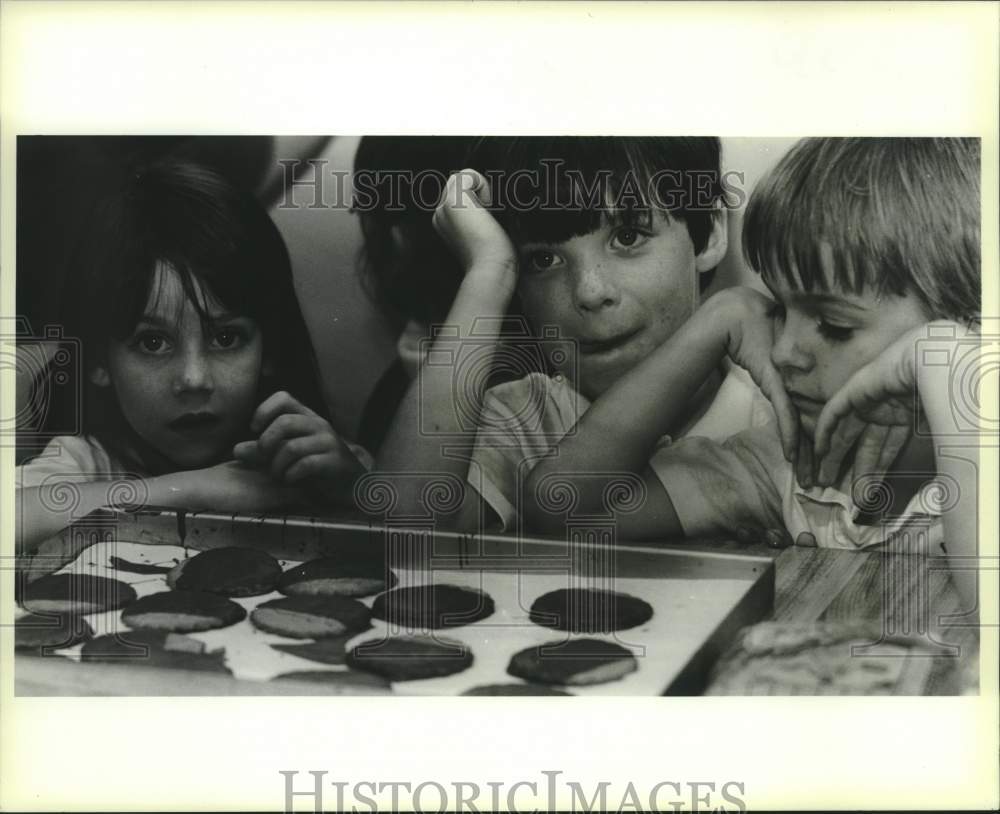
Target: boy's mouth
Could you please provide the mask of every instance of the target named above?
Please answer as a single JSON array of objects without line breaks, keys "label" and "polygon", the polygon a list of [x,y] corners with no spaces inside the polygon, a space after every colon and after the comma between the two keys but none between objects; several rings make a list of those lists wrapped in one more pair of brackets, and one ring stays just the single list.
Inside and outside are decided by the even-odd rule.
[{"label": "boy's mouth", "polygon": [[596,355],[606,353],[628,344],[634,337],[640,333],[640,328],[605,339],[578,339],[579,347],[581,354],[586,355]]},{"label": "boy's mouth", "polygon": [[217,415],[207,412],[193,412],[184,414],[170,422],[168,425],[171,429],[179,431],[194,431],[211,429],[218,425],[222,419]]},{"label": "boy's mouth", "polygon": [[801,412],[812,413],[820,413],[826,402],[807,397],[793,390],[788,390],[787,393],[790,399],[793,403]]}]

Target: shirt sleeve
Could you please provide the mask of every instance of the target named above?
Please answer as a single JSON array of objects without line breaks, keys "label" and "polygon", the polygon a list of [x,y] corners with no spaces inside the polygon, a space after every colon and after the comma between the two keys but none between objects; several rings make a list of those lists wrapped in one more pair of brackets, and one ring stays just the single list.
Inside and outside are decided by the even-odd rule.
[{"label": "shirt sleeve", "polygon": [[513,530],[519,515],[523,485],[531,471],[574,426],[581,408],[574,390],[542,374],[531,374],[521,379],[491,388],[485,396],[467,481],[497,515],[504,530]]},{"label": "shirt sleeve", "polygon": [[701,437],[689,437],[657,450],[649,464],[666,489],[686,536],[693,538],[730,534],[741,528],[784,528],[781,493],[776,481],[787,469],[774,426],[768,426],[744,431],[720,443]]},{"label": "shirt sleeve", "polygon": [[65,480],[78,481],[102,480],[110,475],[112,469],[111,462],[105,450],[82,437],[72,436],[58,436],[51,441],[37,457],[15,468],[15,488],[28,488],[40,485],[53,476],[62,476]]}]

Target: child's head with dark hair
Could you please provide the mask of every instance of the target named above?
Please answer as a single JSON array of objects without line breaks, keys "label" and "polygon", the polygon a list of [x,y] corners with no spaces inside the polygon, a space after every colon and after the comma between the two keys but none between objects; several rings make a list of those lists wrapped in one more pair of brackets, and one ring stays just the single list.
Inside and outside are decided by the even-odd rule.
[{"label": "child's head with dark hair", "polygon": [[252,196],[237,189],[213,171],[195,164],[168,159],[127,171],[113,192],[95,207],[88,229],[72,260],[62,294],[61,313],[66,334],[80,339],[89,386],[83,427],[117,453],[152,471],[198,468],[230,458],[233,444],[247,436],[250,418],[263,397],[276,390],[287,390],[311,408],[323,413],[314,358],[294,290],[288,254],[276,226]]},{"label": "child's head with dark hair", "polygon": [[579,391],[594,399],[677,330],[690,317],[727,246],[718,138],[630,137],[493,137],[480,140],[469,159],[468,165],[485,176],[490,185],[491,209],[512,240],[519,256],[518,296],[521,309],[538,335],[554,327],[563,338],[575,340],[578,351],[566,365],[552,359],[552,365],[573,378]]},{"label": "child's head with dark hair", "polygon": [[809,432],[822,406],[851,375],[908,330],[935,319],[976,320],[981,309],[979,142],[973,139],[817,138],[800,141],[760,182],[750,198],[744,221],[743,244],[748,263],[759,272],[777,300],[782,321],[772,356]]},{"label": "child's head with dark hair", "polygon": [[648,220],[654,209],[685,223],[697,255],[707,246],[722,195],[719,139],[710,137],[560,137],[495,137],[480,139],[470,158],[470,164],[489,178],[497,217],[516,243],[531,242],[558,243],[593,232],[608,221],[636,224]]},{"label": "child's head with dark hair", "polygon": [[443,322],[464,275],[460,265],[433,228],[432,217],[450,173],[462,168],[469,149],[476,139],[469,137],[392,136],[367,136],[361,139],[354,160],[354,210],[359,216],[364,242],[360,260],[362,279],[366,289],[381,311],[400,327],[410,319],[426,324]]}]

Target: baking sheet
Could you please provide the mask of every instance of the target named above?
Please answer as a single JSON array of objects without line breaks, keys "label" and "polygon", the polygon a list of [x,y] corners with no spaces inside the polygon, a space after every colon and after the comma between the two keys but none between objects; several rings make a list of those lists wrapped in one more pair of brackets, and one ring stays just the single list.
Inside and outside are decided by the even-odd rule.
[{"label": "baking sheet", "polygon": [[[566,691],[582,695],[658,695],[666,691],[763,576],[755,569],[714,569],[730,575],[714,576],[711,568],[697,568],[701,560],[683,559],[682,576],[635,576],[642,573],[658,573],[637,563],[622,569],[624,576],[602,567],[586,576],[567,559],[514,558],[501,565],[493,558],[485,568],[474,567],[464,556],[461,563],[443,556],[437,568],[432,557],[417,568],[394,568],[402,587],[433,583],[458,585],[486,591],[496,604],[495,614],[474,624],[430,633],[469,646],[475,660],[470,668],[453,676],[393,683],[394,692],[406,694],[455,695],[482,684],[523,683],[505,672],[511,655],[524,648],[541,644],[556,644],[569,638],[595,638],[618,642],[636,655],[639,670],[619,680],[586,687],[568,687]],[[532,601],[548,591],[571,587],[601,587],[637,596],[653,606],[653,617],[641,626],[609,634],[569,634],[541,627],[527,620]],[[271,643],[300,644],[304,642],[257,630],[247,619],[231,627],[185,635],[203,642],[207,649],[225,648],[225,663],[238,679],[263,682],[283,673],[304,670],[346,670],[338,665],[326,665],[272,649]],[[131,562],[169,566],[198,552],[179,545],[136,543],[120,540],[96,543],[59,571],[110,577],[132,585],[139,596],[166,590],[165,575],[135,574],[112,567],[112,556]],[[118,611],[87,615],[96,635],[126,630]],[[348,640],[347,648],[392,634],[407,633],[373,618],[373,628]],[[249,611],[261,603],[283,595],[276,592],[267,595],[234,599]],[[57,652],[78,660],[80,645]],[[302,559],[278,559],[285,570],[299,564]],[[756,617],[740,620],[746,625],[760,617],[760,603],[754,604]],[[370,607],[374,596],[359,600]],[[480,545],[479,554],[487,553],[488,546]]]}]

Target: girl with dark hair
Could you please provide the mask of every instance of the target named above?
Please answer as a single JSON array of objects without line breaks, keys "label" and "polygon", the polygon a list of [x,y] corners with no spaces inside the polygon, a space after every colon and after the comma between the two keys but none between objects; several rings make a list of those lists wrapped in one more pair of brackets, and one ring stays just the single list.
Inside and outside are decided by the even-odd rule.
[{"label": "girl with dark hair", "polygon": [[[125,477],[142,479],[139,502],[197,510],[258,511],[306,501],[333,502],[363,469],[364,451],[343,441],[324,418],[315,361],[295,295],[288,254],[276,227],[258,203],[208,168],[169,159],[128,173],[115,192],[97,206],[69,270],[60,307],[64,335],[79,341],[85,385],[81,436],[57,436],[39,457],[18,469],[22,513],[19,537],[27,548],[58,531],[74,518],[109,503],[107,482]],[[78,492],[71,514],[51,493],[71,481]]]}]

